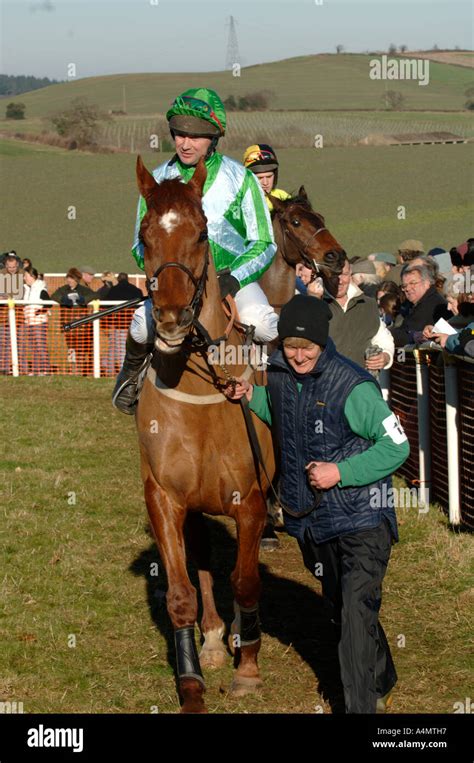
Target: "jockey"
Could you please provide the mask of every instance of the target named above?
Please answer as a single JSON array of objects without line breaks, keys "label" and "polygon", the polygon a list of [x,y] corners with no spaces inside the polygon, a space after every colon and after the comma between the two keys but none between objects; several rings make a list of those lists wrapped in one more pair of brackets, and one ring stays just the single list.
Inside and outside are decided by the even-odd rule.
[{"label": "jockey", "polygon": [[272,147],[266,144],[256,144],[248,147],[245,152],[243,158],[243,162],[244,166],[255,174],[265,194],[265,198],[270,211],[274,210],[269,194],[275,196],[279,199],[283,200],[290,198],[290,194],[283,190],[275,187],[278,181],[278,173],[279,163],[275,152]]},{"label": "jockey", "polygon": [[[270,217],[263,193],[253,174],[236,161],[215,151],[219,139],[225,134],[226,114],[222,101],[214,91],[206,88],[188,89],[176,98],[166,115],[177,152],[172,158],[155,169],[153,174],[157,184],[167,179],[181,178],[184,183],[191,180],[200,157],[205,159],[207,175],[203,190],[202,206],[208,222],[208,233],[210,248],[218,275],[222,298],[234,295],[241,322],[255,326],[255,340],[268,343],[277,336],[278,318],[257,282],[274,258],[276,250]],[[125,360],[113,393],[113,404],[124,413],[133,414],[137,400],[137,378],[147,356],[152,351],[155,334],[151,300],[147,298],[134,314],[127,339]],[[140,196],[138,207],[132,254],[140,268],[144,270],[144,250],[139,238],[140,224],[147,210],[145,200]]]}]

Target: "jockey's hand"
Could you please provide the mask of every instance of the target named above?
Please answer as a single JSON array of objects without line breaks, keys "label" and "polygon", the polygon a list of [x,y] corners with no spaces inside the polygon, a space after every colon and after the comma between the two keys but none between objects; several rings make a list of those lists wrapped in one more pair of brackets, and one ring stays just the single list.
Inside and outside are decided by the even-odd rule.
[{"label": "jockey's hand", "polygon": [[311,486],[320,489],[328,489],[336,485],[341,479],[340,473],[336,463],[322,462],[311,461],[305,468],[308,472],[309,481]]},{"label": "jockey's hand", "polygon": [[248,402],[250,402],[252,398],[253,390],[253,385],[246,380],[241,377],[237,379],[237,385],[230,384],[223,390],[224,394],[231,400],[239,400],[245,395],[247,398]]},{"label": "jockey's hand", "polygon": [[228,272],[223,272],[220,274],[218,274],[218,278],[221,298],[223,300],[229,295],[235,297],[236,293],[239,291],[240,287],[239,281],[233,276]]}]

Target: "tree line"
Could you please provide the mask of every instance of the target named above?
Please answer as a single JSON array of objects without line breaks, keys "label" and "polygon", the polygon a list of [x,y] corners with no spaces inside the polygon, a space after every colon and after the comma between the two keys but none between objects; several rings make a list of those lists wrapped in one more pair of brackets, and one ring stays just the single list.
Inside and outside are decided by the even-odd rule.
[{"label": "tree line", "polygon": [[60,83],[59,81],[45,77],[39,78],[32,75],[14,75],[0,74],[0,96],[14,96],[51,85]]}]

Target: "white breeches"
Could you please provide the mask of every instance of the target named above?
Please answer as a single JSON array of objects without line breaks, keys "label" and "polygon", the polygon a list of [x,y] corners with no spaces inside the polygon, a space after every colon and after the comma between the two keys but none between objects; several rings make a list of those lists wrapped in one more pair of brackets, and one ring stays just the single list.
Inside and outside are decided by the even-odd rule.
[{"label": "white breeches", "polygon": [[[278,316],[270,305],[261,287],[256,283],[252,283],[240,289],[235,298],[240,321],[246,324],[255,326],[255,339],[260,342],[269,342],[276,338],[277,332]],[[154,342],[155,328],[152,313],[152,304],[150,299],[146,299],[144,303],[135,311],[131,323],[130,330],[132,338],[137,342],[142,344]]]}]

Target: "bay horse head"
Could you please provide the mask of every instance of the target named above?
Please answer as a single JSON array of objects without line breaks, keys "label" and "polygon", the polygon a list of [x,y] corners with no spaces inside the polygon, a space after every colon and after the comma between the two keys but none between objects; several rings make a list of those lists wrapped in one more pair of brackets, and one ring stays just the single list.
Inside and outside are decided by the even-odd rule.
[{"label": "bay horse head", "polygon": [[144,258],[148,291],[153,303],[152,312],[156,329],[155,345],[159,351],[165,354],[173,354],[179,352],[184,341],[190,332],[202,306],[202,298],[207,278],[209,262],[209,250],[207,232],[207,220],[202,208],[201,199],[207,172],[204,162],[200,160],[192,178],[188,183],[183,183],[179,178],[166,180],[158,184],[138,155],[136,169],[138,188],[146,203],[147,211],[140,225],[139,237],[144,246]]},{"label": "bay horse head", "polygon": [[343,248],[337,241],[326,227],[324,217],[319,213],[313,210],[303,185],[297,195],[284,200],[279,199],[269,194],[274,209],[273,217],[278,223],[280,230],[281,253],[286,262],[294,268],[298,263],[303,263],[315,273],[322,276],[326,288],[333,294],[337,292],[338,277],[344,266],[346,254]]}]

